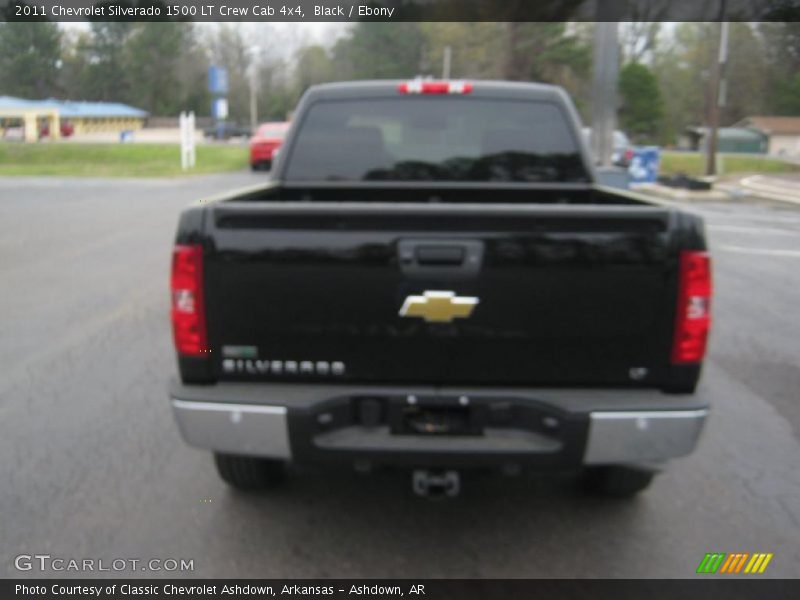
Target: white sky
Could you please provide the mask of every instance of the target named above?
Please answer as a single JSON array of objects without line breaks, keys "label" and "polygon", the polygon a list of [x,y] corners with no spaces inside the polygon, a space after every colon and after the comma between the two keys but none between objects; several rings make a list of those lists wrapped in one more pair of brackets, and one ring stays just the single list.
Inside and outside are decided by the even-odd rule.
[{"label": "white sky", "polygon": [[[305,45],[318,44],[327,47],[332,46],[338,38],[344,34],[350,24],[335,22],[273,23],[262,23],[248,22],[227,24],[241,29],[244,36],[256,46],[267,47],[287,58],[291,56],[297,48]],[[89,29],[89,22],[60,22],[59,26],[68,31],[84,31]],[[201,27],[219,27],[222,23],[196,23]]]}]

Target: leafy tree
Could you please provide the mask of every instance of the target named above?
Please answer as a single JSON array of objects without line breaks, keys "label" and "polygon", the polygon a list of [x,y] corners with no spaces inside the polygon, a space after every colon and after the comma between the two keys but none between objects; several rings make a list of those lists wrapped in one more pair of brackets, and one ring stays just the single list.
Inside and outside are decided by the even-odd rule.
[{"label": "leafy tree", "polygon": [[419,23],[411,22],[394,23],[360,22],[352,29],[350,35],[340,40],[335,46],[333,59],[336,73],[340,76],[370,79],[393,78],[410,78],[421,73],[423,50],[426,40]]},{"label": "leafy tree", "polygon": [[505,56],[505,65],[500,77],[512,80],[545,82],[563,86],[573,97],[580,108],[586,101],[589,89],[588,84],[591,67],[591,47],[585,38],[574,26],[561,22],[537,22],[533,23],[506,23],[505,39],[506,43]]},{"label": "leafy tree", "polygon": [[61,51],[61,35],[57,24],[48,22],[26,22],[0,23],[0,88],[5,94],[30,98],[43,98],[58,94],[58,75]]},{"label": "leafy tree", "polygon": [[179,80],[179,59],[186,49],[189,30],[185,24],[172,22],[143,22],[138,24],[136,30],[124,46],[124,66],[130,91],[128,96],[133,104],[144,108],[156,115],[174,115],[184,108],[181,90],[177,84]]},{"label": "leafy tree", "polygon": [[778,115],[792,116],[796,116],[800,115],[800,74],[797,74],[792,77],[784,80],[773,82],[772,89],[771,107],[773,112]]},{"label": "leafy tree", "polygon": [[318,45],[305,46],[300,50],[295,70],[295,74],[297,82],[298,96],[302,94],[306,89],[312,85],[333,80],[333,69],[330,57],[324,48]]},{"label": "leafy tree", "polygon": [[708,106],[708,85],[709,69],[712,60],[716,59],[714,24],[702,23],[682,23],[676,27],[671,40],[660,46],[654,57],[652,69],[657,78],[664,103],[664,112],[660,137],[663,143],[672,143],[687,126],[705,124]]},{"label": "leafy tree", "polygon": [[622,128],[635,137],[644,138],[653,137],[658,131],[663,112],[663,102],[656,78],[647,67],[638,63],[630,63],[620,71],[619,82],[619,91],[622,103],[619,115]]},{"label": "leafy tree", "polygon": [[78,48],[79,59],[83,64],[83,68],[79,74],[76,87],[81,91],[73,98],[86,98],[99,101],[109,101],[129,98],[131,91],[130,74],[127,70],[125,51],[126,46],[131,37],[137,29],[137,24],[128,22],[92,22],[91,27],[91,36],[82,40]]},{"label": "leafy tree", "polygon": [[420,70],[423,75],[441,76],[444,61],[445,47],[451,47],[451,78],[499,78],[503,66],[505,46],[504,41],[505,25],[501,23],[481,22],[427,22],[420,25],[426,40]]},{"label": "leafy tree", "polygon": [[763,53],[766,66],[766,96],[765,101],[766,111],[772,114],[794,116],[800,114],[800,22],[774,22],[772,23],[760,23],[758,27],[758,34],[763,41],[764,49]]}]

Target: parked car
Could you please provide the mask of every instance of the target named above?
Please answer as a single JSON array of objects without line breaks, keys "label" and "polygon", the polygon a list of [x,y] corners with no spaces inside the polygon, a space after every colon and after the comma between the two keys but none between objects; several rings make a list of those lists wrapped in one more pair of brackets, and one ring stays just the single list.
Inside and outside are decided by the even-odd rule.
[{"label": "parked car", "polygon": [[213,124],[203,130],[204,137],[208,138],[221,139],[225,140],[238,137],[250,137],[252,132],[249,127],[230,121],[224,121],[218,124]]},{"label": "parked car", "polygon": [[[68,121],[64,120],[60,120],[60,126],[59,128],[61,137],[66,138],[72,136],[74,133],[74,126]],[[39,133],[39,138],[49,137],[50,133],[49,128],[49,122],[45,122],[40,126]]]},{"label": "parked car", "polygon": [[250,139],[250,165],[253,170],[266,169],[271,168],[274,156],[281,145],[285,136],[289,126],[289,122],[268,122],[260,125],[256,131],[255,135]]},{"label": "parked car", "polygon": [[[627,135],[620,130],[615,130],[613,134],[613,141],[612,164],[619,167],[627,169],[630,165],[633,159],[634,153],[634,148]],[[592,128],[584,127],[582,131],[590,150],[593,148],[592,143]]]},{"label": "parked car", "polygon": [[558,87],[526,83],[421,81],[340,83],[312,86],[304,95],[269,182],[185,209],[178,224],[171,279],[172,320],[180,379],[172,382],[169,394],[180,432],[189,444],[213,451],[219,475],[234,488],[256,488],[276,484],[287,463],[338,465],[363,471],[387,465],[409,468],[413,490],[420,495],[458,493],[462,468],[578,471],[588,489],[613,495],[631,495],[646,488],[664,463],[693,451],[708,413],[708,395],[696,395],[710,322],[711,270],[701,217],[639,196],[595,185],[593,159],[582,149],[577,113],[565,92]]}]

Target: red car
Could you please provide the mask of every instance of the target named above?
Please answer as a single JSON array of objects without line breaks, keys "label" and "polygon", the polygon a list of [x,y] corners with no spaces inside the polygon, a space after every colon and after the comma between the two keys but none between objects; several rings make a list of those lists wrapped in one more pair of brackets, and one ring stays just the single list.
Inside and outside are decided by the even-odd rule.
[{"label": "red car", "polygon": [[[60,120],[60,134],[62,138],[64,138],[72,136],[74,132],[74,126],[68,121]],[[49,123],[45,122],[45,123],[41,125],[39,132],[39,137],[41,138],[50,136],[49,127]]]},{"label": "red car", "polygon": [[262,124],[258,128],[255,134],[250,141],[250,162],[252,170],[258,170],[264,168],[270,168],[276,152],[282,143],[289,126],[289,122],[271,122]]}]

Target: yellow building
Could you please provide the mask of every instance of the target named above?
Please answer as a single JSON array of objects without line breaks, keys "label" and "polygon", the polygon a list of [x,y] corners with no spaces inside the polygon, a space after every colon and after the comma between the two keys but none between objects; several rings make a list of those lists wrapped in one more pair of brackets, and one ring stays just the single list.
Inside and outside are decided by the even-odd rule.
[{"label": "yellow building", "polygon": [[148,115],[146,111],[120,103],[72,101],[65,101],[50,99],[38,101],[2,96],[0,100],[0,118],[3,122],[0,127],[10,122],[16,122],[24,126],[24,140],[35,141],[40,137],[45,121],[51,138],[58,138],[62,129],[61,122],[65,123],[63,129],[65,135],[69,132],[78,135],[90,133],[117,133],[128,130],[139,130],[143,128]]},{"label": "yellow building", "polygon": [[24,141],[33,142],[39,138],[40,122],[46,122],[49,131],[53,132],[53,139],[60,137],[60,112],[57,107],[41,105],[37,102],[6,96],[0,96],[0,140],[4,137],[7,130],[12,127],[21,127]]}]

